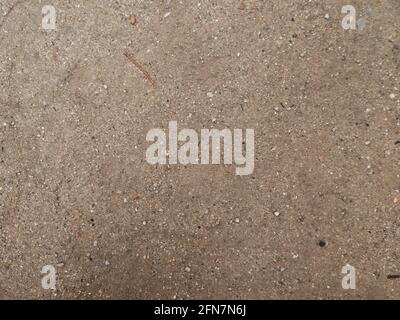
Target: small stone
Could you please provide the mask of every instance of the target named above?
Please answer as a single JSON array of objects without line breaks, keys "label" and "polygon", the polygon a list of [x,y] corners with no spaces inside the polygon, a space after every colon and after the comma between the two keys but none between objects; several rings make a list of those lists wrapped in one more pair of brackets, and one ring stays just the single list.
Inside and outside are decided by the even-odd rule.
[{"label": "small stone", "polygon": [[167,12],[164,16],[164,18],[167,18],[171,13],[172,12]]},{"label": "small stone", "polygon": [[140,194],[137,192],[133,192],[133,196],[132,194],[134,200],[139,200],[140,198]]},{"label": "small stone", "polygon": [[207,95],[208,98],[210,98],[214,97],[214,94],[212,92],[208,92]]},{"label": "small stone", "polygon": [[235,221],[235,223],[240,223],[240,219],[238,218],[236,218]]},{"label": "small stone", "polygon": [[397,198],[396,196],[393,200],[394,203],[396,204],[399,200],[398,196]]},{"label": "small stone", "polygon": [[330,15],[328,13],[323,17],[327,20],[331,19],[330,18]]},{"label": "small stone", "polygon": [[274,211],[274,214],[277,218],[280,214],[280,212],[276,211],[275,213]]},{"label": "small stone", "polygon": [[191,271],[190,267],[185,267],[185,272],[190,272]]},{"label": "small stone", "polygon": [[372,143],[370,141],[366,141],[365,144],[366,145],[370,145]]},{"label": "small stone", "polygon": [[130,15],[128,19],[131,25],[136,25],[137,21],[137,17],[134,15]]},{"label": "small stone", "polygon": [[392,99],[395,99],[396,95],[393,93],[392,93],[388,96]]},{"label": "small stone", "polygon": [[106,266],[109,266],[110,264],[110,262],[106,260],[105,263]]}]

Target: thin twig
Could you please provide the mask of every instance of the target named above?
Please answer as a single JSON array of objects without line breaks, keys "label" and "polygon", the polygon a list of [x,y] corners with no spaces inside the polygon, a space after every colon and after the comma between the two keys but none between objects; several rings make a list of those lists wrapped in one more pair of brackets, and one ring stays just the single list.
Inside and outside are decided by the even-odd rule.
[{"label": "thin twig", "polygon": [[128,58],[130,62],[136,66],[143,74],[148,81],[150,82],[153,87],[156,85],[156,82],[152,77],[149,72],[145,69],[143,65],[139,63],[135,57],[131,54],[127,52],[125,52],[124,55]]}]

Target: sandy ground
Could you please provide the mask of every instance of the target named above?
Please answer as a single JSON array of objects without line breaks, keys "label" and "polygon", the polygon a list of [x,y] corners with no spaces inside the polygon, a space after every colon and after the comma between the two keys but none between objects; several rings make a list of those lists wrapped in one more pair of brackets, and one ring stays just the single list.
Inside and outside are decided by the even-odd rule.
[{"label": "sandy ground", "polygon": [[[400,138],[400,0],[361,1],[271,0],[171,1],[87,0],[0,0],[0,299],[70,298],[177,299],[381,299],[400,298],[400,202],[400,144],[395,144]],[[166,128],[170,120],[177,120],[180,128],[253,128],[255,132],[255,170],[251,176],[236,176],[232,165],[149,165],[146,160],[146,133],[153,128]],[[357,30],[343,30],[341,6],[352,4],[367,24]],[[50,4],[57,9],[57,30],[42,30],[42,6]],[[56,290],[43,290],[41,269],[46,265],[53,265],[57,272]],[[356,290],[343,290],[341,269],[348,263],[356,268]],[[126,58],[128,52],[143,70]]]}]

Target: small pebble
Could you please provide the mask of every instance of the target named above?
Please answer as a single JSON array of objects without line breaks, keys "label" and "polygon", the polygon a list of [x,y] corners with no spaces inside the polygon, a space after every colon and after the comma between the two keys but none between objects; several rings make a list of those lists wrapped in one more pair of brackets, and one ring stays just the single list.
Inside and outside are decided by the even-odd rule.
[{"label": "small pebble", "polygon": [[191,271],[190,267],[185,267],[185,272],[190,272]]},{"label": "small pebble", "polygon": [[280,212],[276,211],[275,213],[274,211],[274,214],[277,218],[280,214]]},{"label": "small pebble", "polygon": [[325,247],[326,245],[326,241],[322,240],[321,239],[318,243],[319,246],[321,247]]},{"label": "small pebble", "polygon": [[208,98],[210,98],[214,97],[214,94],[212,92],[208,92],[207,95]]},{"label": "small pebble", "polygon": [[134,15],[130,15],[128,19],[131,25],[136,25],[137,21],[137,17]]},{"label": "small pebble", "polygon": [[392,99],[395,99],[396,95],[393,93],[392,93],[388,96]]},{"label": "small pebble", "polygon": [[133,192],[133,196],[132,194],[134,200],[136,200],[140,199],[140,194],[137,192]]}]

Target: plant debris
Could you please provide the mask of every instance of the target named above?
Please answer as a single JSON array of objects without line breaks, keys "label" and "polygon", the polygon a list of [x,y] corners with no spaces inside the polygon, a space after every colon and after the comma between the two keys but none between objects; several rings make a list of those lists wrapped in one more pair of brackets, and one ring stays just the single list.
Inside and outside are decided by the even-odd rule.
[{"label": "plant debris", "polygon": [[146,79],[150,82],[153,87],[156,85],[156,82],[142,64],[139,63],[135,57],[131,54],[127,52],[124,53],[124,54],[130,61],[133,64],[142,72]]}]

